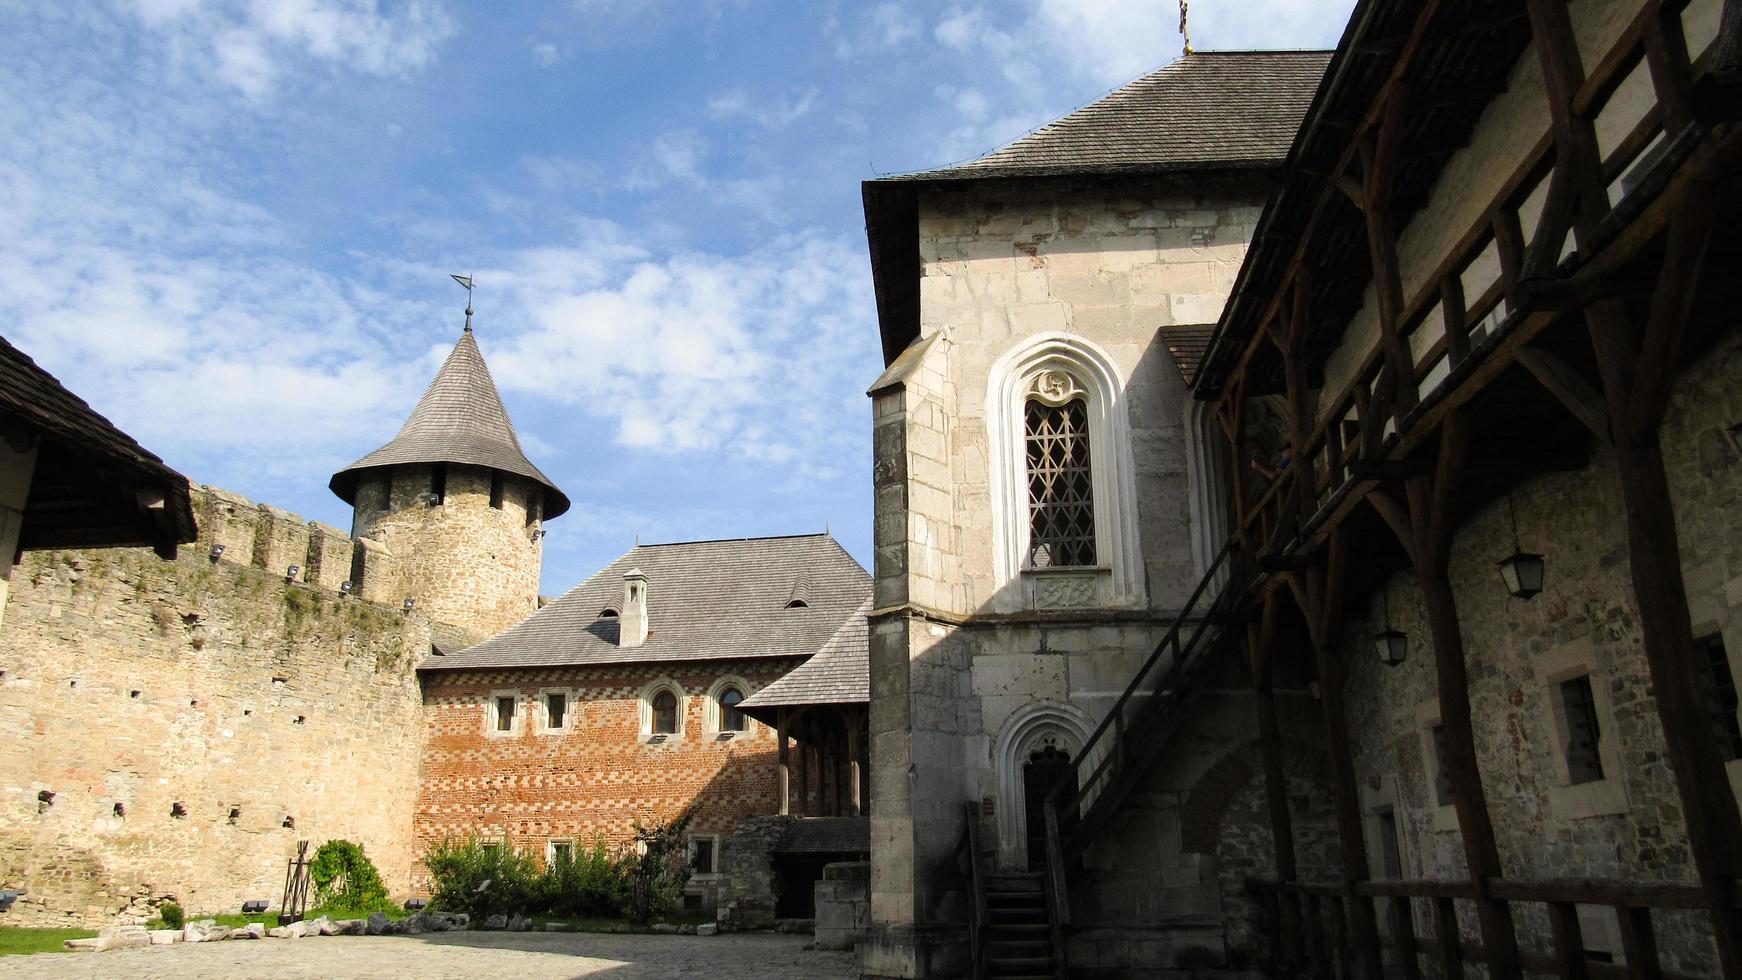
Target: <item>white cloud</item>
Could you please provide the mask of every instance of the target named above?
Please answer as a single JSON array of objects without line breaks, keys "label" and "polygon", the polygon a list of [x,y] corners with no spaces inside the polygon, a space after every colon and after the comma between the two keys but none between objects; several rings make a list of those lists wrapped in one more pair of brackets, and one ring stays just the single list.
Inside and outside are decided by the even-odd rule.
[{"label": "white cloud", "polygon": [[425,67],[433,61],[441,44],[455,32],[454,22],[445,9],[433,0],[407,0],[385,14],[376,0],[257,0],[205,3],[198,0],[135,0],[131,10],[146,27],[164,35],[176,50],[219,81],[251,99],[262,100],[274,94],[286,70],[307,61],[374,76],[399,76]]},{"label": "white cloud", "polygon": [[784,96],[758,96],[740,88],[722,93],[710,99],[708,105],[708,115],[715,121],[727,122],[745,120],[769,130],[781,130],[810,115],[819,103],[819,91],[814,85],[798,89]]},{"label": "white cloud", "polygon": [[546,42],[535,44],[532,49],[534,63],[541,68],[551,68],[561,60],[562,52],[555,44]]},{"label": "white cloud", "polygon": [[776,240],[747,254],[725,255],[691,252],[652,256],[620,252],[618,261],[579,273],[566,287],[555,279],[561,266],[536,253],[511,254],[498,275],[525,310],[531,328],[492,348],[490,356],[502,383],[614,422],[616,443],[642,451],[660,453],[726,449],[745,458],[785,463],[801,458],[827,458],[830,441],[857,437],[820,419],[838,419],[840,414],[820,409],[858,391],[877,363],[863,255],[848,243],[812,234]]}]

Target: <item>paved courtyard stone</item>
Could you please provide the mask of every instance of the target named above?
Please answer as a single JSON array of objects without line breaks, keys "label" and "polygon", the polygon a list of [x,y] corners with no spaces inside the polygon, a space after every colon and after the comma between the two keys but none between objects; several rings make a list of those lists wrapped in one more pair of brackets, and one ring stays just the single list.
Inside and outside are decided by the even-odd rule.
[{"label": "paved courtyard stone", "polygon": [[810,949],[811,937],[763,933],[729,934],[710,937],[566,933],[501,933],[467,932],[390,937],[341,937],[181,944],[96,953],[43,954],[5,959],[8,980],[60,980],[125,977],[129,980],[255,977],[292,978],[455,978],[510,977],[514,980],[558,980],[598,976],[614,980],[706,976],[713,980],[764,980],[793,977],[808,980],[848,980],[858,975],[853,954]]}]

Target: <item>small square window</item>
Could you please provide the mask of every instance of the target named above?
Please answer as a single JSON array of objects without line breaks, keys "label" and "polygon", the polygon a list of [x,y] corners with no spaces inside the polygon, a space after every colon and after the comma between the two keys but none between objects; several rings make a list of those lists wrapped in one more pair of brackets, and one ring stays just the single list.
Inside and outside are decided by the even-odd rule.
[{"label": "small square window", "polygon": [[493,470],[491,476],[490,499],[490,506],[494,509],[502,509],[504,500],[504,476],[502,472]]},{"label": "small square window", "polygon": [[691,857],[690,861],[692,872],[696,874],[715,874],[715,840],[711,837],[698,837],[691,839]]},{"label": "small square window", "polygon": [[1431,730],[1432,743],[1435,756],[1435,775],[1434,788],[1435,802],[1440,806],[1451,805],[1454,801],[1453,785],[1448,771],[1447,760],[1448,754],[1443,725],[1435,724]]},{"label": "small square window", "polygon": [[1566,720],[1566,758],[1570,783],[1574,785],[1601,780],[1604,776],[1599,750],[1600,731],[1597,712],[1589,674],[1563,681],[1558,685]]},{"label": "small square window", "polygon": [[546,698],[547,720],[547,727],[551,729],[562,729],[565,723],[568,704],[567,694],[558,693],[547,693]]},{"label": "small square window", "polygon": [[499,696],[495,699],[496,713],[496,722],[495,727],[498,732],[512,732],[515,710],[515,698],[508,696]]},{"label": "small square window", "polygon": [[1742,727],[1738,718],[1739,698],[1722,635],[1712,634],[1696,641],[1699,662],[1702,667],[1703,694],[1715,736],[1726,761],[1742,760]]},{"label": "small square window", "polygon": [[562,861],[572,861],[574,854],[573,842],[566,840],[553,840],[549,842],[547,857],[547,862],[553,864]]}]

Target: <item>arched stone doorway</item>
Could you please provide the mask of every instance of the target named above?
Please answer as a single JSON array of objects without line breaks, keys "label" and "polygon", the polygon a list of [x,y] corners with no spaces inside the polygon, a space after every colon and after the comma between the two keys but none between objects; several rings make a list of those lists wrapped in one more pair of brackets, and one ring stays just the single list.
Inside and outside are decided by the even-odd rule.
[{"label": "arched stone doorway", "polygon": [[[1023,801],[1026,829],[1026,849],[1027,867],[1029,871],[1043,870],[1045,858],[1044,807],[1046,797],[1057,784],[1073,772],[1070,753],[1050,742],[1030,752],[1023,770]],[[1060,815],[1061,829],[1074,822],[1075,810]]]},{"label": "arched stone doorway", "polygon": [[[995,744],[994,764],[999,786],[998,827],[998,865],[1010,871],[1030,867],[1030,840],[1042,840],[1043,826],[1040,822],[1040,801],[1061,774],[1066,773],[1079,756],[1095,723],[1080,709],[1071,704],[1043,702],[1023,706],[1006,721]],[[1033,800],[1029,791],[1031,784],[1036,787]],[[1093,765],[1095,756],[1085,761]]]}]

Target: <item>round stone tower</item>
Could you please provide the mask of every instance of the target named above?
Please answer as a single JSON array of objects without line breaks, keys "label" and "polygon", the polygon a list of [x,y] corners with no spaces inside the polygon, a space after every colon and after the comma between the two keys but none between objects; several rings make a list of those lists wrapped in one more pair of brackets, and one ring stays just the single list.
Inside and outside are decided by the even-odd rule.
[{"label": "round stone tower", "polygon": [[329,487],[354,508],[353,536],[372,541],[387,553],[378,560],[370,558],[371,546],[360,547],[365,593],[391,603],[414,599],[417,612],[462,629],[476,641],[492,636],[536,611],[541,567],[543,523],[567,511],[570,500],[525,456],[467,319],[465,331],[395,439],[332,476]]}]

